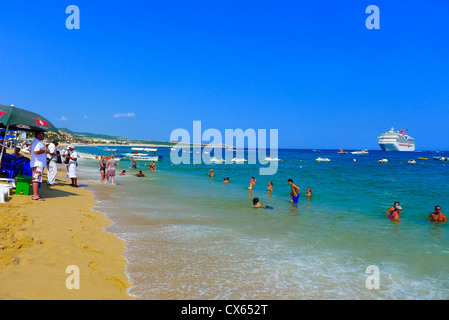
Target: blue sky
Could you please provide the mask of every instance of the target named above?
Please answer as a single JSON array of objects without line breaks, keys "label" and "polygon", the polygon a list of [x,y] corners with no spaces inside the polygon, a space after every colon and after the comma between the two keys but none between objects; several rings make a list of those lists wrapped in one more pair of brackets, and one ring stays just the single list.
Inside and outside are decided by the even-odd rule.
[{"label": "blue sky", "polygon": [[[182,128],[192,131],[192,121],[202,121],[202,128],[231,129],[279,129],[279,147],[290,148],[367,148],[378,149],[377,136],[393,127],[400,129],[409,129],[408,133],[415,138],[418,150],[449,150],[449,0],[415,1],[279,1],[255,0],[225,1],[211,0],[83,1],[0,1],[0,104],[11,104],[40,113],[58,127],[67,127],[73,130],[124,136],[137,139],[168,140],[173,129]],[[367,5],[377,5],[380,10],[380,30],[368,30],[365,25]],[[80,30],[68,30],[65,25],[68,5],[77,5],[80,10]],[[118,114],[131,116],[113,117]]]}]

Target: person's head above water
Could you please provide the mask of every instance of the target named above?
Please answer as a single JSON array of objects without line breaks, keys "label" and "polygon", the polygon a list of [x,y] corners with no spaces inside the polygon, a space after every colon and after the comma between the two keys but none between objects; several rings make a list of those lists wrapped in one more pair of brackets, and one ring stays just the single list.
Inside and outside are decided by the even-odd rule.
[{"label": "person's head above water", "polygon": [[293,180],[292,179],[288,179],[288,183],[293,183]]},{"label": "person's head above water", "polygon": [[257,205],[259,202],[259,198],[254,198],[253,201],[253,205]]}]

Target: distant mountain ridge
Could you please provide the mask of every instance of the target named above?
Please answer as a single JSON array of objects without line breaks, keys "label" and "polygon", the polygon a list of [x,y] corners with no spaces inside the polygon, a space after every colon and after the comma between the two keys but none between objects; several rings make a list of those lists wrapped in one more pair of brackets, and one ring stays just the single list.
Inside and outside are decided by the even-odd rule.
[{"label": "distant mountain ridge", "polygon": [[58,128],[59,131],[67,133],[77,138],[84,139],[101,139],[106,140],[125,141],[129,143],[133,143],[154,144],[172,146],[176,144],[172,142],[162,141],[157,141],[137,139],[133,139],[116,136],[113,136],[104,134],[100,134],[84,132],[76,132],[71,130],[67,128]]},{"label": "distant mountain ridge", "polygon": [[60,131],[68,133],[75,136],[75,137],[82,138],[87,138],[106,139],[127,139],[117,136],[112,136],[104,134],[99,134],[83,132],[76,132],[71,130],[67,128],[56,128]]}]

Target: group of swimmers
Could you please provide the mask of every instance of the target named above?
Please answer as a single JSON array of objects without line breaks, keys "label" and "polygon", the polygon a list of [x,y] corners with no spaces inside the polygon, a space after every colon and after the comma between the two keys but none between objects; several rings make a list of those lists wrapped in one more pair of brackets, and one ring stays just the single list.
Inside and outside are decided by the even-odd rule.
[{"label": "group of swimmers", "polygon": [[[287,181],[291,188],[291,191],[289,195],[290,198],[292,203],[298,203],[300,195],[300,188],[294,184],[293,180],[292,179],[288,179]],[[265,207],[270,208],[272,207],[268,207],[261,204],[260,203],[258,198],[254,198],[253,201],[253,207]],[[256,177],[252,177],[252,178],[249,183],[249,190],[252,190],[255,185],[256,181]],[[312,192],[311,188],[306,188],[307,192],[303,195],[308,197],[312,197]],[[273,190],[273,182],[270,181],[268,185],[268,192],[272,192]]]},{"label": "group of swimmers", "polygon": [[[292,203],[298,203],[300,195],[300,188],[294,184],[292,179],[288,179],[288,183],[291,187],[291,192],[289,195],[290,198]],[[256,178],[253,176],[249,182],[249,184],[248,188],[251,192],[253,189],[256,184]],[[258,198],[254,198],[253,201],[253,207],[267,207],[261,204],[260,203]],[[311,188],[307,188],[305,193],[304,196],[308,197],[312,197],[312,192]],[[273,192],[273,183],[271,180],[268,184],[268,192]],[[215,175],[213,168],[212,170],[211,168],[208,174],[210,178],[213,178]],[[229,177],[225,178],[223,178],[223,183],[229,183],[230,181]]]},{"label": "group of swimmers", "polygon": [[[114,185],[115,168],[118,164],[116,160],[114,159],[114,155],[110,155],[109,157],[102,155],[100,160],[100,164],[101,182],[107,183],[110,177]],[[149,167],[149,171],[156,171],[156,164],[152,161]],[[132,175],[138,177],[146,177],[144,173],[140,169],[139,173]],[[137,165],[136,161],[132,158],[133,165],[132,165],[131,169],[136,169]],[[126,170],[124,170],[118,175],[122,176],[126,176]]]},{"label": "group of swimmers", "polygon": [[[402,208],[399,203],[400,202],[395,202],[392,207],[389,208],[386,212],[388,218],[394,221],[399,221],[402,210]],[[441,212],[441,208],[438,204],[434,209],[435,211],[430,214],[427,220],[431,222],[446,222],[447,218],[445,214]]]},{"label": "group of swimmers", "polygon": [[[399,202],[395,202],[386,212],[388,218],[394,221],[399,221],[402,210]],[[427,220],[433,222],[447,222],[447,216],[441,212],[441,208],[438,204],[434,209],[435,211],[430,214]],[[292,179],[288,179],[287,181],[291,188],[291,191],[289,195],[292,203],[298,203],[300,195],[300,188],[296,185],[294,183]],[[259,198],[255,197],[257,198],[253,198],[253,203],[252,207],[259,208],[264,208],[273,209],[272,207],[266,206],[260,203]],[[251,192],[256,184],[256,178],[252,177],[249,183],[248,188]],[[307,188],[304,196],[308,197],[312,197],[312,192],[311,188]],[[273,183],[271,180],[268,184],[268,192],[273,192]],[[209,172],[209,176],[213,178],[215,174],[212,168]],[[229,178],[224,178],[223,181],[225,183],[229,183]]]},{"label": "group of swimmers", "polygon": [[[133,175],[133,176],[138,177],[146,177],[144,173],[143,175],[143,173],[140,169],[139,173]],[[120,172],[120,176],[125,176],[126,174],[126,170],[123,170],[121,174]]]}]

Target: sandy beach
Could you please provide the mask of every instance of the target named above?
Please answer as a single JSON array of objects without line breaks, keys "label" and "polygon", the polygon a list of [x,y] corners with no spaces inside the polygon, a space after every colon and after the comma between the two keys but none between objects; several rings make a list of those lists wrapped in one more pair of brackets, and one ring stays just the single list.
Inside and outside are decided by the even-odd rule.
[{"label": "sandy beach", "polygon": [[[130,282],[126,274],[127,261],[124,257],[125,242],[103,229],[113,223],[102,213],[93,210],[95,200],[91,192],[81,187],[77,188],[70,187],[65,177],[65,168],[59,168],[58,177],[54,186],[47,186],[45,174],[40,193],[47,201],[32,201],[30,196],[13,194],[11,199],[6,203],[1,204],[0,225],[0,299],[65,300],[116,300],[133,299],[127,292]],[[79,289],[69,288],[71,284],[75,284],[76,268],[79,270]],[[66,269],[70,266],[76,266],[75,269]]]}]

